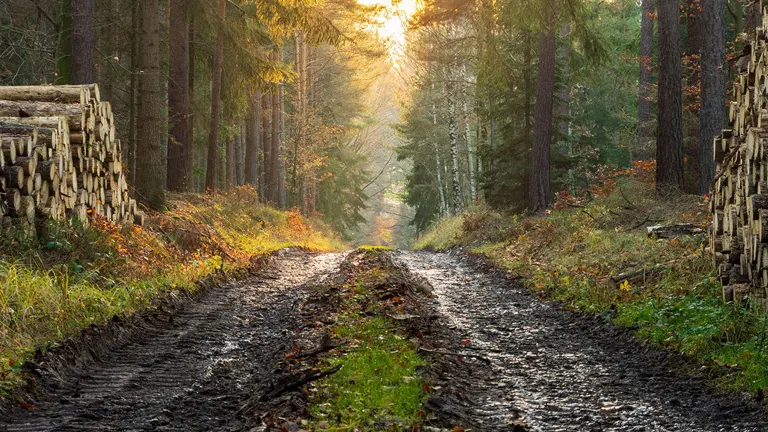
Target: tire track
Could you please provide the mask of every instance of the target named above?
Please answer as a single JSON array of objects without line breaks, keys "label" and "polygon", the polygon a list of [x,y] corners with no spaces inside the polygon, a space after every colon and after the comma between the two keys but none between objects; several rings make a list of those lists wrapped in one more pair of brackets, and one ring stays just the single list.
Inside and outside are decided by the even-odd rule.
[{"label": "tire track", "polygon": [[764,412],[759,406],[736,396],[720,397],[710,394],[702,379],[680,373],[681,362],[659,349],[635,340],[625,331],[584,316],[559,309],[557,305],[539,300],[528,290],[502,273],[466,257],[439,253],[395,252],[396,259],[430,283],[438,297],[437,306],[445,325],[462,339],[470,339],[473,354],[481,354],[491,360],[492,366],[489,374],[474,376],[447,376],[445,381],[460,389],[461,398],[430,400],[432,407],[438,411],[468,412],[480,431],[514,430],[511,425],[520,414],[532,431],[766,431],[768,427]]},{"label": "tire track", "polygon": [[0,418],[0,431],[15,432],[36,431],[189,431],[238,430],[234,414],[247,399],[272,377],[274,365],[291,346],[297,305],[306,294],[298,287],[312,280],[321,279],[336,270],[343,259],[343,254],[310,254],[298,251],[288,251],[282,253],[258,275],[245,281],[214,289],[173,316],[171,321],[149,330],[136,341],[119,347],[73,378],[66,380],[35,403],[36,409],[24,410],[18,409],[6,418]]}]

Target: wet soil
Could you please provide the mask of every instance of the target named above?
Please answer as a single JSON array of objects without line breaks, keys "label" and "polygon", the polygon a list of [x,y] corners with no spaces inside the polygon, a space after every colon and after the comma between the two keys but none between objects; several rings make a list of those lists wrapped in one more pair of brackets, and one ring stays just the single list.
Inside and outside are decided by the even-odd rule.
[{"label": "wet soil", "polygon": [[274,368],[293,344],[296,309],[308,293],[301,285],[317,282],[335,270],[343,259],[343,254],[314,255],[299,251],[287,251],[279,254],[255,276],[244,281],[213,289],[163,321],[153,320],[131,329],[129,337],[123,336],[124,343],[83,366],[79,373],[59,375],[60,369],[41,367],[41,386],[36,399],[28,401],[34,408],[16,408],[0,417],[0,431],[184,431],[241,430],[243,426],[238,419],[237,413],[254,395],[269,388],[275,377]]},{"label": "wet soil", "polygon": [[[431,386],[424,431],[447,431],[460,424],[474,431],[768,431],[768,424],[761,406],[744,398],[713,395],[705,385],[705,371],[695,375],[687,361],[634,338],[626,331],[595,318],[563,310],[556,304],[542,301],[508,275],[474,256],[424,252],[391,252],[389,256],[399,268],[374,288],[375,298],[364,310],[389,317],[432,363],[421,371]],[[209,290],[167,312],[107,326],[102,338],[107,345],[72,344],[69,354],[54,356],[36,369],[38,389],[28,400],[35,408],[14,407],[0,413],[0,431],[251,431],[284,430],[286,419],[305,419],[307,394],[298,389],[268,397],[299,372],[313,371],[321,356],[338,355],[344,347],[297,359],[322,344],[318,341],[334,323],[342,287],[350,284],[368,267],[382,264],[358,259],[355,254],[313,254],[289,249],[277,255],[249,279]]]},{"label": "wet soil", "polygon": [[[453,355],[443,356],[462,367],[443,367],[436,371],[442,388],[428,402],[428,408],[442,417],[444,425],[450,425],[450,419],[467,422],[477,431],[533,430],[540,431],[766,431],[768,426],[764,412],[759,405],[736,396],[713,395],[705,385],[705,377],[692,375],[689,363],[662,350],[634,339],[626,330],[613,327],[598,319],[563,310],[556,304],[541,301],[518,282],[479,259],[462,255],[419,252],[393,252],[395,260],[429,282],[437,296],[435,305],[453,345],[443,349],[476,357],[455,360]],[[476,367],[466,368],[469,361]]]}]

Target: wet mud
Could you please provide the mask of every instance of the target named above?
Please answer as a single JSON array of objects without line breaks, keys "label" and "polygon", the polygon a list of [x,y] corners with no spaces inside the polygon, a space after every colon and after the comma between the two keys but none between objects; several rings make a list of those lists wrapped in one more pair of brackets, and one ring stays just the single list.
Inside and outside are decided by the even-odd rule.
[{"label": "wet mud", "polygon": [[343,254],[312,254],[293,250],[280,253],[256,275],[246,280],[211,290],[164,321],[155,321],[133,331],[123,344],[102,355],[77,373],[57,377],[57,370],[40,370],[42,386],[35,400],[28,401],[34,408],[16,407],[0,416],[0,431],[226,431],[244,429],[236,413],[257,393],[266,390],[275,377],[274,368],[293,344],[296,309],[307,294],[301,285],[321,280],[336,269],[343,259]]},{"label": "wet mud", "polygon": [[[734,396],[720,396],[709,393],[704,377],[691,374],[690,364],[598,319],[563,310],[556,304],[541,301],[511,277],[476,257],[438,253],[394,251],[388,255],[399,269],[377,287],[371,313],[387,315],[432,363],[420,371],[430,385],[423,431],[448,431],[459,425],[477,432],[510,431],[768,431],[768,421],[760,404]],[[104,339],[112,339],[109,350],[58,355],[36,369],[38,390],[29,397],[34,408],[18,406],[0,412],[0,431],[260,431],[285,430],[286,420],[306,418],[307,392],[284,384],[304,372],[314,373],[319,357],[340,354],[326,337],[338,307],[338,288],[348,283],[369,264],[350,254],[314,254],[290,250],[281,252],[249,279],[209,290],[170,311],[134,322],[111,325]],[[410,297],[413,304],[398,313],[377,306],[389,296]],[[62,362],[79,357],[90,358],[67,367]],[[90,351],[87,345],[73,345],[69,351]]]},{"label": "wet mud", "polygon": [[555,304],[541,301],[518,282],[478,258],[444,253],[393,252],[394,260],[431,283],[437,298],[434,305],[449,337],[453,338],[443,349],[455,353],[465,353],[468,357],[456,360],[453,355],[444,355],[442,362],[455,362],[457,366],[433,369],[442,388],[428,402],[428,408],[444,419],[443,425],[465,421],[477,431],[767,431],[768,422],[761,406],[738,396],[717,396],[708,391],[704,377],[692,375],[684,360],[634,338],[625,330],[613,327],[598,319],[563,310]]}]

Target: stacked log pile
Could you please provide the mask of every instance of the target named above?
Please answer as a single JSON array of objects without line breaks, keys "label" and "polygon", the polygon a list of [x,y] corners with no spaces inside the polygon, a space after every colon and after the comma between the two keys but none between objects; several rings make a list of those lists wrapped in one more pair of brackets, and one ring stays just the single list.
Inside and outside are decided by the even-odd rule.
[{"label": "stacked log pile", "polygon": [[127,179],[123,171],[121,142],[116,138],[115,122],[110,103],[101,100],[97,84],[89,85],[0,87],[0,204],[0,214],[6,222],[10,219],[19,219],[24,227],[32,228],[36,219],[45,218],[60,220],[75,218],[87,224],[89,214],[101,215],[116,223],[143,223],[144,217],[137,209],[136,201],[129,197]]}]

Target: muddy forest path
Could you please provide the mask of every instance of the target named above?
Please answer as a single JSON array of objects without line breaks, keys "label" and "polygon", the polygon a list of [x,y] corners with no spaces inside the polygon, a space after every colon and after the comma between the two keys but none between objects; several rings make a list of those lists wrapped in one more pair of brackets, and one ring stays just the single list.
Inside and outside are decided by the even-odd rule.
[{"label": "muddy forest path", "polygon": [[35,409],[17,412],[5,419],[0,418],[0,431],[227,431],[238,428],[233,422],[240,405],[274,375],[273,365],[290,350],[296,317],[295,310],[304,292],[296,288],[313,279],[323,278],[337,269],[344,254],[309,254],[298,251],[287,251],[278,255],[257,275],[244,281],[212,290],[173,316],[172,320],[164,325],[154,325],[95,364],[85,368],[76,380],[67,380],[60,389],[50,389]]},{"label": "muddy forest path", "polygon": [[454,340],[455,349],[487,358],[491,363],[488,373],[467,378],[463,376],[447,377],[446,381],[460,383],[465,397],[430,401],[431,408],[466,415],[474,419],[476,430],[490,431],[511,430],[508,424],[519,416],[532,431],[767,431],[768,425],[759,407],[736,398],[719,398],[708,392],[702,380],[680,373],[675,367],[675,359],[658,349],[638,342],[624,331],[612,328],[598,320],[562,310],[554,304],[541,301],[519,283],[476,259],[458,254],[415,252],[395,252],[395,259],[431,284],[437,297],[436,308],[458,340],[469,340],[467,347]]},{"label": "muddy forest path", "polygon": [[[435,393],[426,401],[429,411],[472,427],[472,431],[767,431],[768,425],[760,408],[735,397],[718,397],[708,392],[703,379],[679,372],[679,360],[632,338],[626,331],[612,328],[601,321],[559,309],[555,304],[541,301],[511,277],[469,256],[438,253],[393,251],[393,261],[431,284],[435,297],[424,310],[436,311],[435,319],[451,359],[473,367],[473,373],[457,373],[451,366],[441,369],[439,380],[455,390]],[[206,292],[165,319],[142,326],[127,341],[82,368],[74,377],[50,376],[33,409],[16,408],[10,415],[0,416],[0,432],[35,431],[223,431],[256,430],[238,422],[238,411],[276,377],[275,367],[295,343],[301,305],[308,297],[308,286],[333,280],[347,254],[317,254],[288,250],[277,255],[251,278]],[[463,361],[451,356],[458,353],[467,355]]]}]

